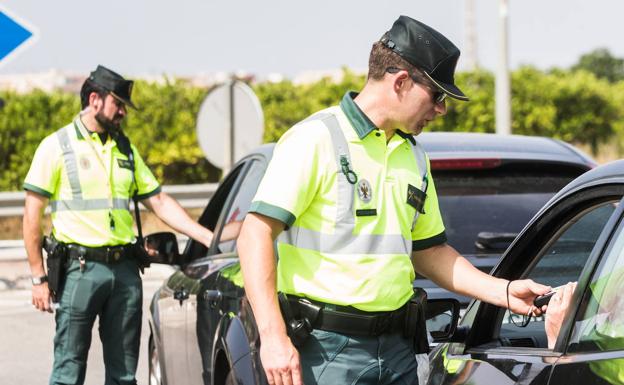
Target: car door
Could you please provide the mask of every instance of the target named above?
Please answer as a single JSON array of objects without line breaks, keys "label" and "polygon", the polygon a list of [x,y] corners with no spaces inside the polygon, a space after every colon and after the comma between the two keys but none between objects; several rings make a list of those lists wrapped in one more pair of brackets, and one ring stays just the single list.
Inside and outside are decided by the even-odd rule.
[{"label": "car door", "polygon": [[[189,321],[194,328],[197,309],[197,296],[200,290],[204,270],[212,268],[210,262],[207,258],[209,254],[209,248],[194,240],[189,240],[183,254],[184,264],[168,280],[160,292],[158,303],[161,320],[161,334],[163,350],[160,355],[162,359],[163,369],[169,385],[184,384],[202,384],[202,371],[192,371],[190,367],[197,367],[193,364],[189,364],[189,357],[187,343],[187,332]],[[232,190],[240,184],[240,180],[248,164],[247,160],[242,160],[222,182],[199,219],[200,224],[214,232],[220,215]],[[192,360],[201,360],[201,357],[192,356]]]},{"label": "car door", "polygon": [[[236,314],[237,299],[242,297],[242,283],[237,280],[238,286],[223,285],[223,280],[229,282],[233,280],[234,270],[240,271],[236,250],[236,241],[242,224],[266,168],[267,161],[262,156],[252,156],[245,160],[239,176],[228,193],[216,223],[213,243],[206,257],[190,263],[185,270],[186,276],[197,281],[196,291],[191,292],[186,317],[186,344],[189,373],[196,379],[195,373],[201,373],[202,382],[196,383],[210,384],[213,359],[212,354],[215,343],[215,334],[220,326],[221,318],[230,313]],[[196,384],[191,380],[188,384]]]},{"label": "car door", "polygon": [[162,366],[170,385],[181,384],[181,379],[185,378],[187,369],[186,366],[186,355],[185,326],[186,322],[185,299],[191,284],[182,271],[178,270],[170,276],[166,283],[161,290],[158,303],[161,331],[160,329],[161,342],[164,352],[160,354]]},{"label": "car door", "polygon": [[555,349],[562,349],[565,353],[556,361],[549,384],[624,384],[624,223],[620,215],[620,224],[606,247],[600,263],[587,282],[578,282],[585,287],[583,291],[579,290],[578,299],[568,311],[566,320],[559,335]]},{"label": "car door", "polygon": [[[614,226],[622,208],[617,205],[624,191],[621,186],[591,188],[573,193],[548,209],[529,225],[508,251],[494,272],[495,276],[508,279],[530,278],[553,287],[580,279],[594,268],[597,258]],[[562,351],[548,349],[543,317],[534,318],[524,327],[518,327],[523,321],[522,316],[513,315],[503,309],[476,301],[472,303],[463,320],[461,327],[467,333],[464,342],[444,345],[432,354],[431,384],[547,384],[554,365],[562,355]]]}]

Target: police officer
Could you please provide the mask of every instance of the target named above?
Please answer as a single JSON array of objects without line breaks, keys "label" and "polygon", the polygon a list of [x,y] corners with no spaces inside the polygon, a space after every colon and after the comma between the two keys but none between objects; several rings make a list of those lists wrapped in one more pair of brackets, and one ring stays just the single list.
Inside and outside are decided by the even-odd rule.
[{"label": "police officer", "polygon": [[98,315],[106,372],[105,384],[136,384],[135,375],[138,360],[142,310],[142,288],[137,259],[131,245],[135,240],[129,203],[133,194],[168,225],[208,246],[213,234],[192,220],[177,202],[161,191],[161,187],[134,147],[124,149],[120,144],[120,125],[127,113],[127,107],[136,108],[131,99],[133,82],[102,66],[98,66],[83,83],[80,96],[83,109],[71,123],[43,139],[36,151],[24,184],[26,194],[23,233],[32,275],[32,303],[38,310],[52,312],[50,293],[42,256],[41,220],[45,207],[50,203],[52,214],[52,237],[66,248],[67,269],[56,315],[56,332],[54,340],[54,362],[50,384],[83,384],[93,324]]},{"label": "police officer", "polygon": [[[278,144],[243,225],[238,245],[246,293],[252,306],[261,341],[260,356],[269,384],[418,384],[415,344],[405,334],[407,305],[413,295],[412,284],[416,271],[447,289],[523,313],[542,313],[532,307],[532,300],[549,289],[529,280],[511,282],[491,277],[475,268],[447,244],[433,180],[429,172],[429,162],[420,144],[414,139],[430,121],[446,113],[445,98],[469,100],[454,83],[454,70],[460,53],[457,47],[433,28],[402,15],[373,47],[370,55],[368,79],[361,93],[348,92],[338,106],[328,108],[297,124],[284,134]],[[286,293],[291,313],[301,313],[314,329],[304,342],[287,336],[287,328],[281,314],[277,291]],[[279,262],[274,261],[274,243],[276,239]],[[294,326],[306,329],[304,322]]]}]

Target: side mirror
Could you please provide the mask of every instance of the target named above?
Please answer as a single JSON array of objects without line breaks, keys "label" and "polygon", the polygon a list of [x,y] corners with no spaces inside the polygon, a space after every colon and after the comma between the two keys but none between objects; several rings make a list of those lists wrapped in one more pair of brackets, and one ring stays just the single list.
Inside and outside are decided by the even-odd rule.
[{"label": "side mirror", "polygon": [[152,263],[157,263],[169,265],[182,265],[184,261],[181,255],[179,253],[177,237],[172,232],[160,232],[145,236],[143,245],[149,256],[149,261]]},{"label": "side mirror", "polygon": [[455,299],[446,298],[444,299],[431,299],[427,300],[426,313],[425,315],[427,328],[434,342],[442,342],[449,341],[456,331],[459,320],[460,312],[460,305],[459,301]]}]

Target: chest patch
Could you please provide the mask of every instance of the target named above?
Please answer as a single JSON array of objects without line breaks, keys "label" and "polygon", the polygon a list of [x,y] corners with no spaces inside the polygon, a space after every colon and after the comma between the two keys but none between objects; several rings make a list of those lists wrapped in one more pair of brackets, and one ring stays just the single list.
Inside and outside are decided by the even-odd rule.
[{"label": "chest patch", "polygon": [[372,197],[372,189],[370,183],[365,179],[360,179],[357,185],[357,192],[360,199],[361,200],[365,203],[369,203],[371,201]]},{"label": "chest patch", "polygon": [[88,157],[83,155],[83,156],[80,157],[79,162],[81,168],[85,170],[91,169],[90,168],[91,164],[89,159],[88,158]]},{"label": "chest patch", "polygon": [[123,168],[131,170],[132,168],[131,162],[129,160],[121,159],[117,159],[117,162],[120,168]]},{"label": "chest patch", "polygon": [[407,193],[407,203],[418,211],[419,213],[424,214],[424,205],[426,198],[426,193],[418,189],[410,184],[408,184]]}]

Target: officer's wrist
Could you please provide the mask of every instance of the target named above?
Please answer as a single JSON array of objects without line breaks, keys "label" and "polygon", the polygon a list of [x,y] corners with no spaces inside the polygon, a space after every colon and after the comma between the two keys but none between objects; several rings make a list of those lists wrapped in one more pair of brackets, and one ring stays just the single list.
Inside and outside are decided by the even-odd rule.
[{"label": "officer's wrist", "polygon": [[39,276],[33,276],[31,279],[32,285],[40,285],[48,281],[48,279],[47,275],[43,275]]}]

